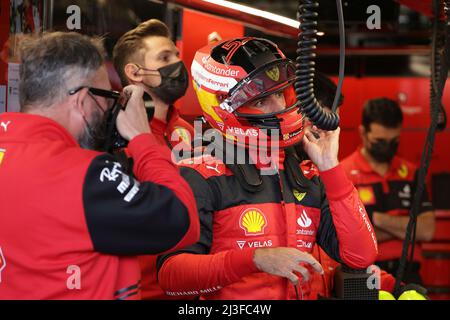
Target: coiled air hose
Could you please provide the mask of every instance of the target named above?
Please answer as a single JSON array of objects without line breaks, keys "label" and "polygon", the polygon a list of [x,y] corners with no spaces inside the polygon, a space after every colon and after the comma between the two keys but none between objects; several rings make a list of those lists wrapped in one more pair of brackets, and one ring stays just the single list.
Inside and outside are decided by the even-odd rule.
[{"label": "coiled air hose", "polygon": [[300,106],[300,110],[308,117],[311,122],[319,128],[325,130],[335,130],[339,125],[339,117],[336,112],[337,107],[340,95],[341,95],[345,64],[345,34],[342,4],[341,0],[336,0],[338,14],[340,43],[339,79],[331,113],[324,110],[315,97],[314,93],[315,59],[316,55],[315,52],[317,41],[317,18],[318,14],[314,11],[320,4],[313,0],[300,0],[298,8],[298,19],[300,23],[299,29],[297,54],[296,63],[296,80],[294,84],[297,100]]}]

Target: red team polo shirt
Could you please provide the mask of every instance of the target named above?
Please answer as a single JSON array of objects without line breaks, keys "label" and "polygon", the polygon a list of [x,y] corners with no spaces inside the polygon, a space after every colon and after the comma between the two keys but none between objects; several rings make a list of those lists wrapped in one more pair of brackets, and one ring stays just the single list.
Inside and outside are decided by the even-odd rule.
[{"label": "red team polo shirt", "polygon": [[[375,172],[362,154],[361,147],[342,161],[342,165],[348,176],[358,190],[361,199],[368,213],[376,211],[394,216],[408,216],[413,199],[415,191],[417,179],[417,167],[411,163],[399,157],[395,156],[388,171],[384,177]],[[378,249],[379,249],[378,261],[397,259],[401,256],[403,241],[396,239],[379,243]],[[425,189],[421,203],[419,214],[433,210],[431,203],[428,199],[428,194]],[[420,262],[421,260],[421,254],[420,243],[415,246],[414,260]]]}]

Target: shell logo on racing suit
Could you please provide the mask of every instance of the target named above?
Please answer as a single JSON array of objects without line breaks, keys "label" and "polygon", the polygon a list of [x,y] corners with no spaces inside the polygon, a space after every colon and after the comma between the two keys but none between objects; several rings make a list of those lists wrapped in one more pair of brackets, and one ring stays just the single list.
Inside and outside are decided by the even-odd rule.
[{"label": "shell logo on racing suit", "polygon": [[245,235],[250,236],[262,235],[267,224],[267,220],[264,214],[258,209],[254,208],[250,208],[245,210],[241,215],[239,224],[241,228],[245,231]]},{"label": "shell logo on racing suit", "polygon": [[358,187],[358,190],[359,196],[361,200],[364,205],[371,205],[375,204],[375,198],[373,190],[374,189],[370,186],[366,186],[362,187]]}]

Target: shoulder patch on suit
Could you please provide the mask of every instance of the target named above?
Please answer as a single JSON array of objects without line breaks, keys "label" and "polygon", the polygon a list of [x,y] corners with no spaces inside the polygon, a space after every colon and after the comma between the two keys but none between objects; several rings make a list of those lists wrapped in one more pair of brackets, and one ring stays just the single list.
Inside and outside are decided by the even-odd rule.
[{"label": "shoulder patch on suit", "polygon": [[313,163],[311,160],[306,160],[302,162],[301,161],[300,167],[303,173],[306,178],[311,179],[315,176],[319,176],[319,172],[317,168]]},{"label": "shoulder patch on suit", "polygon": [[192,168],[202,175],[204,178],[208,178],[214,176],[232,175],[231,172],[221,160],[211,156],[212,155],[203,155],[201,156],[182,160],[178,164],[179,166]]},{"label": "shoulder patch on suit", "polygon": [[417,169],[417,167],[413,164],[403,159],[401,159],[397,169],[396,172],[399,177],[403,179],[413,179],[414,176]]}]

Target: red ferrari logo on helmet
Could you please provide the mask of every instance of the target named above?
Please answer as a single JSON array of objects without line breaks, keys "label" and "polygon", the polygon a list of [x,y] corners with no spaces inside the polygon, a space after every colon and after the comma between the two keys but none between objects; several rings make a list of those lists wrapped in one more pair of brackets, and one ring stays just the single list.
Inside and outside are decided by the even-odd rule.
[{"label": "red ferrari logo on helmet", "polygon": [[1,247],[0,248],[0,284],[2,280],[1,275],[1,274],[3,270],[6,266],[6,261],[3,254]]}]

